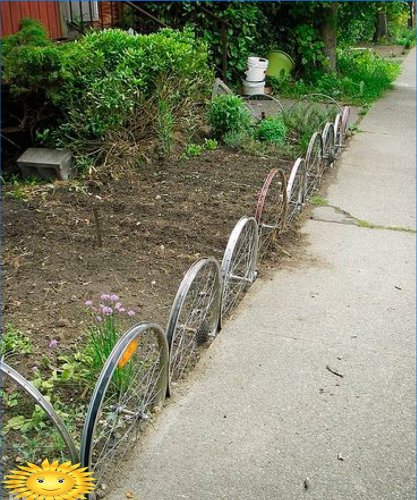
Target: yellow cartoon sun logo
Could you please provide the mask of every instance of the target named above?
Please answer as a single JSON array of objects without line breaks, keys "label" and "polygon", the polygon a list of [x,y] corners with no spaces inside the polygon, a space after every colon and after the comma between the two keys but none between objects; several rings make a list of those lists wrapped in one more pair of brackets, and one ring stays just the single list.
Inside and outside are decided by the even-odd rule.
[{"label": "yellow cartoon sun logo", "polygon": [[61,464],[57,461],[50,463],[46,458],[40,466],[28,462],[26,466],[19,466],[18,470],[12,470],[3,482],[6,488],[10,490],[14,494],[16,499],[45,500],[56,500],[85,499],[84,495],[94,490],[94,480],[91,476],[92,472],[86,472],[86,468],[80,468],[80,464],[73,465],[70,461]]}]

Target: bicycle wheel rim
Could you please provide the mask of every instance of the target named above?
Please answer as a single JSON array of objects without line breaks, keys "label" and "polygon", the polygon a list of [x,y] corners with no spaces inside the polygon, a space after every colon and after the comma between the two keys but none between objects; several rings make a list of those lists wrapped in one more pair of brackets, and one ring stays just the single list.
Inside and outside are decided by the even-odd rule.
[{"label": "bicycle wheel rim", "polygon": [[255,217],[258,224],[258,262],[269,250],[279,233],[283,232],[285,221],[287,204],[286,193],[286,179],[284,173],[277,168],[270,171],[259,194]]},{"label": "bicycle wheel rim", "polygon": [[304,158],[298,158],[295,162],[291,171],[287,186],[288,214],[288,223],[291,224],[302,209],[305,198],[305,173],[306,167]]},{"label": "bicycle wheel rim", "polygon": [[306,166],[306,196],[309,196],[315,190],[319,183],[322,175],[322,164],[323,146],[322,137],[319,132],[315,132],[311,138],[309,143],[305,160]]},{"label": "bicycle wheel rim", "polygon": [[256,268],[258,244],[258,230],[256,221],[254,217],[242,217],[235,226],[229,238],[223,257],[221,267],[221,271],[223,282],[221,313],[222,321],[229,316],[234,308],[239,304],[245,293],[256,277]]},{"label": "bicycle wheel rim", "polygon": [[343,143],[342,122],[342,115],[338,114],[335,119],[334,125],[335,135],[335,155],[336,157],[340,154]]},{"label": "bicycle wheel rim", "polygon": [[255,94],[250,96],[245,96],[246,104],[250,112],[255,119],[258,120],[262,119],[262,111],[255,109],[255,101],[272,101],[275,105],[275,113],[272,113],[273,116],[284,111],[283,105],[278,99],[273,96],[268,95],[264,94]]},{"label": "bicycle wheel rim", "polygon": [[325,127],[323,131],[323,155],[324,165],[326,169],[327,169],[333,166],[335,158],[335,138],[334,125],[332,122],[328,122]]},{"label": "bicycle wheel rim", "polygon": [[[152,412],[155,407],[162,404],[166,395],[168,362],[168,347],[163,330],[156,323],[142,322],[128,330],[117,342],[104,365],[94,389],[88,409],[82,436],[80,456],[82,466],[87,467],[92,471],[99,487],[104,477],[111,482],[111,473],[122,458],[135,443],[139,430],[138,422],[149,420],[148,412]],[[115,373],[124,373],[116,370],[123,370],[134,361],[133,367],[144,367],[151,357],[141,360],[136,359],[140,352],[144,350],[145,336],[148,332],[153,332],[153,340],[155,345],[151,354],[158,359],[152,361],[152,367],[149,371],[150,375],[145,375],[144,379],[147,384],[144,395],[134,399],[129,393],[129,398],[124,401],[119,398],[115,409],[124,416],[120,417],[121,422],[115,420],[114,415],[109,420],[113,427],[109,430],[104,420],[106,408],[113,407],[115,403],[110,404],[110,400],[105,400]],[[139,386],[137,372],[131,377],[131,372],[126,372],[126,377],[116,379],[116,384],[126,384],[124,388]],[[115,429],[123,430],[123,419],[131,424],[121,438],[115,433]],[[119,443],[110,450],[106,448],[113,438]],[[133,432],[137,433],[134,440],[123,444],[122,450],[122,441],[131,437]],[[132,351],[131,346],[137,341],[136,348]],[[149,382],[150,376],[154,376],[153,380]],[[97,429],[101,433],[96,437]],[[116,401],[110,393],[109,397]],[[125,407],[130,403],[129,409]],[[126,360],[126,355],[129,359],[123,364]]]},{"label": "bicycle wheel rim", "polygon": [[220,266],[215,258],[205,258],[197,261],[191,266],[182,280],[172,306],[166,332],[170,352],[169,373],[169,384],[183,378],[194,366],[198,361],[200,350],[210,339],[216,336],[219,326],[221,290]]},{"label": "bicycle wheel rim", "polygon": [[[46,415],[53,426],[52,428],[57,432],[66,448],[66,454],[63,454],[63,460],[70,459],[72,463],[77,463],[79,458],[79,453],[76,448],[75,444],[66,427],[63,421],[55,411],[52,406],[36,388],[18,372],[1,359],[0,362],[0,371],[2,375],[2,399],[5,394],[5,386],[3,378],[8,377],[13,383],[17,385],[26,396],[29,396],[34,406],[38,405]],[[43,435],[43,442],[45,442],[45,432]],[[52,443],[46,442],[47,446]],[[3,437],[3,445],[5,444]],[[42,460],[46,457],[42,456]]]}]

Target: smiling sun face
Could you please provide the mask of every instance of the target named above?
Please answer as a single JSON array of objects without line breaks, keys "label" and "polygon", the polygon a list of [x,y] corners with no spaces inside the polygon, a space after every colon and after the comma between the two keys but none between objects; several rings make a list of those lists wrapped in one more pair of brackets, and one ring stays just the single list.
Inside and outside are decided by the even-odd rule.
[{"label": "smiling sun face", "polygon": [[16,499],[60,500],[69,499],[85,499],[84,494],[91,492],[94,488],[94,479],[90,477],[91,472],[85,472],[86,468],[80,468],[79,464],[73,465],[69,461],[61,464],[57,461],[50,463],[47,459],[39,466],[29,463],[25,466],[20,466],[18,470],[13,470],[6,478],[3,482],[6,488],[16,495]]},{"label": "smiling sun face", "polygon": [[42,472],[35,473],[27,479],[26,486],[29,490],[39,494],[60,495],[68,492],[74,487],[75,483],[74,478],[68,475],[64,476],[61,472],[50,471],[46,473]]}]

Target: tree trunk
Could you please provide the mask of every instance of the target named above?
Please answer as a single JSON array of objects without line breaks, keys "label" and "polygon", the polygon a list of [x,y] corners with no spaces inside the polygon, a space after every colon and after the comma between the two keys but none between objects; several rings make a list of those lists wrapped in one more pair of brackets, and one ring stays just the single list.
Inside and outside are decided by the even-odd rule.
[{"label": "tree trunk", "polygon": [[416,4],[415,0],[408,2],[409,8],[408,27],[411,29],[415,27],[415,22],[416,8]]},{"label": "tree trunk", "polygon": [[327,63],[325,66],[325,70],[331,73],[336,72],[336,57],[337,35],[337,22],[338,2],[331,2],[329,5],[323,6],[322,19],[320,30],[321,37],[325,45],[324,48],[324,53],[327,59]]},{"label": "tree trunk", "polygon": [[387,27],[386,12],[381,9],[377,8],[375,22],[375,30],[373,40],[374,43],[378,44],[381,40],[383,37],[387,35]]}]

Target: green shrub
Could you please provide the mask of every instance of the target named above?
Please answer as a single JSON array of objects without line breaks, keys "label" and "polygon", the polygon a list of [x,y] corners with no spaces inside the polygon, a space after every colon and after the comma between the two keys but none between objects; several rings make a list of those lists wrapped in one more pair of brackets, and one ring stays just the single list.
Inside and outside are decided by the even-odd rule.
[{"label": "green shrub", "polygon": [[283,117],[279,115],[262,119],[257,125],[255,134],[255,138],[261,141],[269,142],[279,146],[284,144],[286,138],[287,130]]},{"label": "green shrub", "polygon": [[[214,14],[227,22],[225,28],[227,39],[227,68],[225,79],[229,82],[241,80],[244,72],[247,68],[247,57],[258,54],[266,54],[268,49],[274,45],[275,34],[272,25],[271,15],[276,6],[271,3],[265,8],[265,3],[249,2],[210,2],[206,7]],[[174,27],[181,27],[186,26],[191,27],[198,37],[204,40],[208,47],[212,64],[221,69],[224,55],[222,25],[202,9],[201,2],[145,2],[144,7],[148,10],[154,12],[156,16],[168,25]]]},{"label": "green shrub", "polygon": [[182,118],[192,116],[198,112],[197,108],[209,96],[213,73],[207,62],[208,54],[204,42],[197,40],[191,30],[177,31],[165,29],[153,34],[132,36],[121,30],[115,30],[91,31],[79,40],[59,45],[39,38],[20,35],[19,40],[30,39],[30,44],[24,45],[14,39],[6,38],[3,45],[3,80],[10,84],[16,93],[25,98],[34,92],[43,92],[46,102],[54,106],[59,114],[58,125],[42,132],[39,136],[44,143],[53,147],[67,147],[82,156],[89,152],[99,151],[107,136],[126,129],[130,123],[134,130],[141,130],[144,135],[157,128],[163,136],[164,149],[171,149],[166,139],[173,122],[180,124]]},{"label": "green shrub", "polygon": [[396,40],[397,44],[402,46],[407,49],[408,49],[416,45],[416,29],[406,29],[401,31],[400,32]]},{"label": "green shrub", "polygon": [[346,49],[337,51],[337,61],[338,71],[336,75],[317,70],[311,73],[308,80],[301,79],[297,81],[285,80],[280,81],[272,80],[271,84],[276,92],[285,97],[297,98],[310,93],[322,93],[337,99],[356,104],[363,104],[372,102],[391,86],[399,72],[399,64],[382,58],[370,50],[362,50]]},{"label": "green shrub", "polygon": [[251,119],[249,110],[247,108],[244,102],[240,97],[233,95],[219,95],[212,100],[209,106],[209,120],[214,132],[218,137],[222,137],[226,134],[235,133],[239,133],[249,128]]},{"label": "green shrub", "polygon": [[338,59],[338,68],[341,75],[343,75],[342,84],[342,93],[353,101],[359,93],[360,101],[366,102],[370,102],[378,98],[386,89],[390,87],[395,79],[399,75],[400,68],[398,63],[388,61],[369,50],[362,51],[350,50],[345,50],[340,53]]},{"label": "green shrub", "polygon": [[288,138],[296,150],[297,154],[305,154],[311,137],[315,132],[323,129],[326,122],[334,120],[335,114],[335,110],[331,107],[328,109],[324,108],[318,103],[311,102],[307,103],[301,103],[286,110],[283,116],[285,124],[288,130],[287,134]]},{"label": "green shrub", "polygon": [[21,21],[21,29],[16,33],[2,39],[2,82],[11,84],[11,90],[17,94],[27,92],[35,92],[40,88],[45,88],[49,87],[58,81],[61,75],[60,52],[57,45],[50,41],[47,36],[46,32],[41,23],[32,19],[26,18]]},{"label": "green shrub", "polygon": [[307,75],[311,74],[314,70],[323,66],[326,62],[326,57],[324,53],[324,42],[321,40],[317,29],[307,24],[302,24],[295,27],[293,34],[293,44],[296,48],[298,58],[303,70],[303,73]]}]

